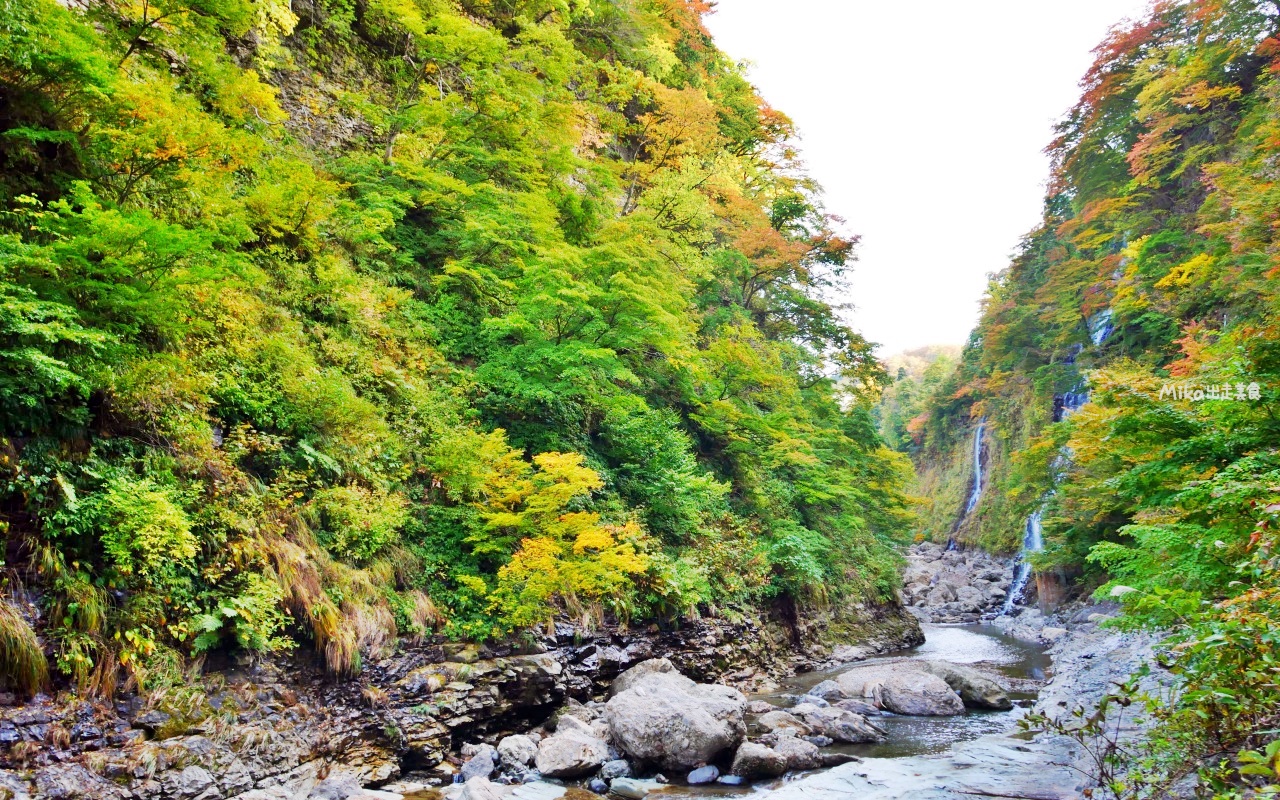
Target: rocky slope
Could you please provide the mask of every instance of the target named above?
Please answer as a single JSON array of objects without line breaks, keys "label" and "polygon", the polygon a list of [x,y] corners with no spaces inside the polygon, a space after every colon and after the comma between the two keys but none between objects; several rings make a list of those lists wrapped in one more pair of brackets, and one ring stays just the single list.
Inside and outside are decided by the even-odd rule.
[{"label": "rocky slope", "polygon": [[357,681],[333,681],[308,656],[223,670],[184,691],[110,704],[44,697],[0,711],[0,784],[18,798],[239,798],[243,800],[306,797],[332,773],[354,786],[385,783],[407,770],[429,770],[447,776],[461,760],[459,751],[464,742],[493,739],[542,723],[569,698],[603,697],[610,682],[623,670],[658,655],[668,655],[680,671],[696,680],[719,680],[749,689],[767,688],[776,678],[831,661],[845,661],[917,643],[922,637],[916,621],[897,607],[858,606],[786,623],[784,619],[702,620],[674,630],[604,630],[588,636],[568,625],[524,649],[437,644],[410,646],[367,665]]},{"label": "rocky slope", "polygon": [[910,611],[923,621],[938,623],[974,622],[997,611],[1004,602],[1011,587],[1014,563],[1012,559],[996,557],[978,549],[950,550],[932,542],[922,542],[913,546],[908,553],[909,563],[903,577],[902,599]]}]

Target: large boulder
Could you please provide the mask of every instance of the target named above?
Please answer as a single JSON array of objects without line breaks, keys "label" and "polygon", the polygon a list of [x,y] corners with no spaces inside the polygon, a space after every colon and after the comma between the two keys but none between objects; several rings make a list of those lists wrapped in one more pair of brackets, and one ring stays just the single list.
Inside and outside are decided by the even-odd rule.
[{"label": "large boulder", "polygon": [[808,703],[801,703],[790,710],[809,726],[815,734],[822,735],[836,741],[856,743],[880,741],[884,738],[885,732],[868,721],[863,715],[836,707],[821,707]]},{"label": "large boulder", "polygon": [[[661,667],[645,667],[651,662],[643,662],[617,678],[625,688],[609,700],[605,707],[604,718],[617,746],[635,759],[658,764],[665,769],[674,771],[694,768],[713,761],[717,756],[736,747],[743,739],[746,728],[744,718],[746,698],[737,690],[721,685],[698,684],[677,672]],[[638,676],[630,673],[642,669]]]},{"label": "large boulder", "polygon": [[666,658],[654,658],[639,663],[620,674],[614,680],[610,688],[610,695],[615,696],[631,688],[650,675],[657,674],[679,674],[670,660]]},{"label": "large boulder", "polygon": [[965,709],[960,697],[940,678],[921,669],[920,662],[902,661],[856,667],[841,674],[835,679],[848,698],[865,698],[878,708],[900,714],[918,716],[945,716],[962,714]]},{"label": "large boulder", "polygon": [[530,737],[519,734],[514,734],[503,738],[497,746],[496,751],[503,764],[513,767],[522,767],[527,766],[535,760],[539,748]]},{"label": "large boulder", "polygon": [[1000,710],[1008,710],[1012,708],[1012,702],[1004,688],[993,679],[971,668],[942,661],[927,661],[920,664],[923,670],[940,678],[953,690],[958,693],[966,707],[981,709]]},{"label": "large boulder", "polygon": [[960,697],[940,677],[924,672],[903,671],[888,677],[881,689],[881,703],[886,710],[899,714],[914,716],[952,716],[964,713],[964,706]]},{"label": "large boulder", "polygon": [[747,778],[774,777],[781,775],[788,770],[787,758],[775,750],[762,744],[754,742],[745,742],[739,746],[732,763],[731,774]]},{"label": "large boulder", "polygon": [[565,716],[559,721],[556,734],[541,740],[538,745],[535,763],[537,770],[545,776],[554,778],[579,777],[594,771],[610,758],[607,743],[599,738],[588,725],[571,716]]}]

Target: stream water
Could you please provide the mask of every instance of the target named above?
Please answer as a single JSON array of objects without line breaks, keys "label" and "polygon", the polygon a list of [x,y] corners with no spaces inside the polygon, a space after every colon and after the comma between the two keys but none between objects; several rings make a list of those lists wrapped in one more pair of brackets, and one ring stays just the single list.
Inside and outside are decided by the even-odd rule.
[{"label": "stream water", "polygon": [[[996,627],[985,624],[924,626],[926,641],[920,646],[861,662],[857,666],[914,658],[946,660],[958,664],[981,666],[1020,683],[1026,680],[1043,681],[1051,661],[1044,648],[1005,635]],[[1005,712],[967,710],[965,714],[951,717],[914,717],[891,715],[874,717],[874,722],[887,731],[886,741],[880,743],[832,745],[824,750],[849,753],[864,758],[892,758],[940,752],[957,742],[1011,730],[1025,711],[1017,701],[1034,699],[1035,693],[1009,691],[1016,707]],[[791,775],[777,780],[736,787],[716,785],[694,787],[671,784],[649,795],[663,798],[720,796],[727,797],[740,796],[774,788],[797,776]],[[805,673],[786,682],[778,692],[751,697],[782,706],[791,705],[791,698],[850,667],[846,666],[832,670]]]}]

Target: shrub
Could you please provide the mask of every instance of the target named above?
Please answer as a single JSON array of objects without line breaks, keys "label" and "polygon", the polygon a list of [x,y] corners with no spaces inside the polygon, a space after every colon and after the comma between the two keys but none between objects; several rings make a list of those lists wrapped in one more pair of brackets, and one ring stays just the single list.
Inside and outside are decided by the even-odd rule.
[{"label": "shrub", "polygon": [[195,557],[197,545],[190,520],[170,490],[159,486],[150,478],[139,479],[119,477],[108,480],[100,505],[103,548],[116,570],[122,574],[143,581],[162,580],[173,576],[177,567]]}]

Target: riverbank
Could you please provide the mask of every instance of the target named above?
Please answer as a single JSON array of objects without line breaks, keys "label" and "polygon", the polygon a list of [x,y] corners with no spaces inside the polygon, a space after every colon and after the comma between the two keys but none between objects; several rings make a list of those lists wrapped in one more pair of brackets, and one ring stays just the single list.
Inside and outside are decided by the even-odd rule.
[{"label": "riverbank", "polygon": [[279,800],[308,797],[328,776],[348,776],[348,788],[384,784],[412,771],[446,784],[461,765],[463,744],[493,740],[539,725],[569,700],[602,697],[615,677],[630,666],[658,656],[669,657],[680,671],[699,681],[720,681],[752,692],[773,690],[786,675],[916,644],[923,638],[916,620],[896,606],[851,605],[843,608],[688,622],[672,628],[606,629],[589,632],[559,624],[552,635],[518,645],[484,646],[440,642],[402,643],[397,650],[368,661],[359,676],[341,681],[328,678],[310,655],[211,669],[194,684],[145,698],[129,696],[110,703],[82,701],[68,694],[35,697],[31,702],[0,708],[0,787],[19,800],[25,797],[173,800]]}]

